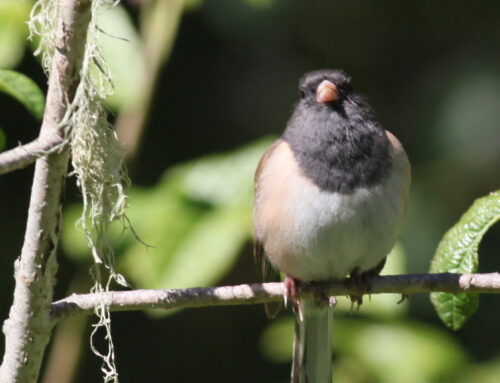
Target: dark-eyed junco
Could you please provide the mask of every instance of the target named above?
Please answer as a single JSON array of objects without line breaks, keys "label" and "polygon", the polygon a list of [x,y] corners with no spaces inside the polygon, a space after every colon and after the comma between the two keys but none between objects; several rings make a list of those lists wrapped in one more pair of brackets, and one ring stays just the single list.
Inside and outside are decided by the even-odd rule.
[{"label": "dark-eyed junco", "polygon": [[[296,282],[340,280],[349,275],[362,276],[378,274],[400,231],[407,209],[410,181],[410,166],[403,147],[395,136],[382,128],[374,118],[371,109],[361,97],[354,93],[350,77],[340,70],[319,70],[305,74],[300,81],[300,98],[283,134],[268,150],[260,161],[255,178],[254,216],[255,256],[262,266],[264,280],[277,280],[280,270],[287,275],[286,283],[293,296]],[[300,303],[300,315],[297,320],[294,348],[293,382],[331,383],[331,347],[332,309],[321,301],[304,299]],[[268,316],[275,315],[273,307],[267,307]]]}]

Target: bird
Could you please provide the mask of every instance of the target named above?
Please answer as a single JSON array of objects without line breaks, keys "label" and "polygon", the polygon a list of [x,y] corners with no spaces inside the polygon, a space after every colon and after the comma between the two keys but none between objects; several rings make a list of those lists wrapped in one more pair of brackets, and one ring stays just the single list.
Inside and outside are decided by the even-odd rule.
[{"label": "bird", "polygon": [[[380,273],[386,258],[398,238],[407,212],[411,178],[410,162],[400,141],[377,121],[371,108],[362,96],[355,93],[350,76],[341,70],[323,69],[306,73],[299,81],[299,99],[281,137],[273,143],[260,160],[255,175],[253,210],[254,236],[254,257],[261,269],[263,281],[280,281],[280,272],[285,275],[286,296],[291,295],[296,313],[294,345],[291,379],[292,383],[330,383],[332,376],[332,344],[333,308],[330,300],[319,297],[297,299],[297,286],[302,283],[337,281],[350,277],[358,281],[364,281]],[[280,309],[275,303],[266,305],[267,317],[275,317]],[[361,304],[360,296],[354,298]]]}]

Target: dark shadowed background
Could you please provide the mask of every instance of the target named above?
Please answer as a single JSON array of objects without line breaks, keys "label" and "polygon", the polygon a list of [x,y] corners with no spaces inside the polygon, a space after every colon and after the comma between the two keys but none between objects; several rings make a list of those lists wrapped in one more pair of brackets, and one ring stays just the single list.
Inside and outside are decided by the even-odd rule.
[{"label": "dark shadowed background", "polygon": [[[129,43],[103,36],[119,96],[109,104],[120,136],[126,140],[131,181],[130,218],[140,237],[155,247],[148,250],[117,228],[110,236],[115,240],[119,269],[134,286],[142,288],[167,288],[232,284],[259,281],[251,256],[251,190],[253,169],[271,139],[282,133],[298,95],[297,82],[305,71],[322,68],[342,68],[352,76],[355,90],[366,96],[384,127],[397,135],[406,148],[414,170],[410,213],[389,273],[426,273],[439,239],[475,199],[500,188],[500,5],[498,1],[322,0],[147,0],[122,3],[123,8],[110,10],[103,29],[111,35],[127,36]],[[270,323],[259,305],[185,310],[168,315],[142,312],[112,314],[117,364],[121,382],[287,382],[290,369],[292,326],[290,311]],[[369,302],[353,314],[345,301],[336,312],[334,382],[497,382],[500,375],[500,313],[498,296],[482,296],[478,313],[456,334],[442,326],[426,294],[419,295],[398,306],[395,296]],[[21,249],[33,171],[32,167],[0,177],[0,237],[2,241],[0,307],[0,320],[7,318],[13,290],[13,263]],[[43,382],[99,382],[100,363],[87,346],[91,323],[83,318],[69,322],[56,331],[45,365]],[[61,298],[74,291],[87,291],[91,283],[87,270],[92,259],[82,234],[73,224],[80,211],[79,194],[71,177],[69,181],[56,298]],[[23,26],[31,3],[6,0],[4,10],[0,5],[0,25],[0,51],[5,53],[0,65],[28,74],[45,92],[46,79],[25,38]],[[40,124],[16,101],[0,93],[0,127],[6,135],[6,149],[36,138]],[[486,236],[480,248],[480,272],[499,270],[500,228],[494,227]]]}]

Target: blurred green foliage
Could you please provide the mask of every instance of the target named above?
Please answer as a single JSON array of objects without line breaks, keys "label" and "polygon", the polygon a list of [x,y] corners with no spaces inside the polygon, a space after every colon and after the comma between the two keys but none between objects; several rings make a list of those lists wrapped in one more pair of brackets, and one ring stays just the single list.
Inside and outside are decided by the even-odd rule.
[{"label": "blurred green foliage", "polygon": [[[378,382],[391,383],[452,382],[467,361],[466,353],[454,339],[434,327],[408,320],[382,320],[373,315],[367,318],[356,318],[337,314],[334,324],[334,338],[333,343],[335,358],[333,366],[334,382],[344,382],[359,383]],[[292,352],[294,320],[290,318],[273,321],[264,331],[261,338],[262,353],[273,362],[291,362]]]},{"label": "blurred green foliage", "polygon": [[[244,244],[248,242],[252,234],[252,223],[251,219],[253,186],[253,174],[260,158],[271,141],[262,140],[228,154],[211,156],[170,168],[156,186],[148,188],[133,187],[130,191],[130,206],[126,213],[140,242],[131,231],[124,230],[124,223],[115,223],[110,233],[110,239],[116,246],[119,271],[125,275],[135,288],[178,288],[213,285],[229,271]],[[76,224],[81,212],[81,204],[66,208],[62,236],[62,243],[66,253],[77,261],[90,261],[88,246],[82,232]]]},{"label": "blurred green foliage", "polygon": [[26,39],[28,35],[28,27],[26,22],[29,18],[29,15],[33,1],[3,0],[0,3],[0,68],[14,68],[22,60],[25,51]]}]

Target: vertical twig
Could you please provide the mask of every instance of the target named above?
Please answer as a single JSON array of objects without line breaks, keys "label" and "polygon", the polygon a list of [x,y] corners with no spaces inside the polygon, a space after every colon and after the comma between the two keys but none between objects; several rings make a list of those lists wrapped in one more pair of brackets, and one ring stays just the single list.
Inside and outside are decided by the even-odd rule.
[{"label": "vertical twig", "polygon": [[[50,319],[50,307],[57,268],[56,254],[60,225],[60,214],[69,154],[68,148],[58,153],[54,153],[38,159],[36,163],[26,230],[21,256],[15,262],[15,279],[16,283],[13,302],[8,319],[5,321],[3,329],[6,338],[4,359],[0,368],[0,383],[25,382],[36,382],[45,350],[48,343],[53,325]],[[85,46],[87,26],[90,20],[90,0],[61,0],[58,5],[59,23],[56,34],[56,49],[54,53],[50,74],[46,108],[39,137],[41,140],[57,132],[62,137],[64,128],[61,123],[74,96],[80,79],[79,75]]]},{"label": "vertical twig", "polygon": [[141,86],[141,96],[137,104],[127,105],[120,111],[115,126],[119,139],[125,144],[126,156],[130,161],[134,158],[138,150],[153,96],[156,81],[162,66],[169,59],[186,2],[182,0],[159,0],[142,3],[140,21],[141,36],[144,43],[144,56],[146,60],[146,76]]}]

